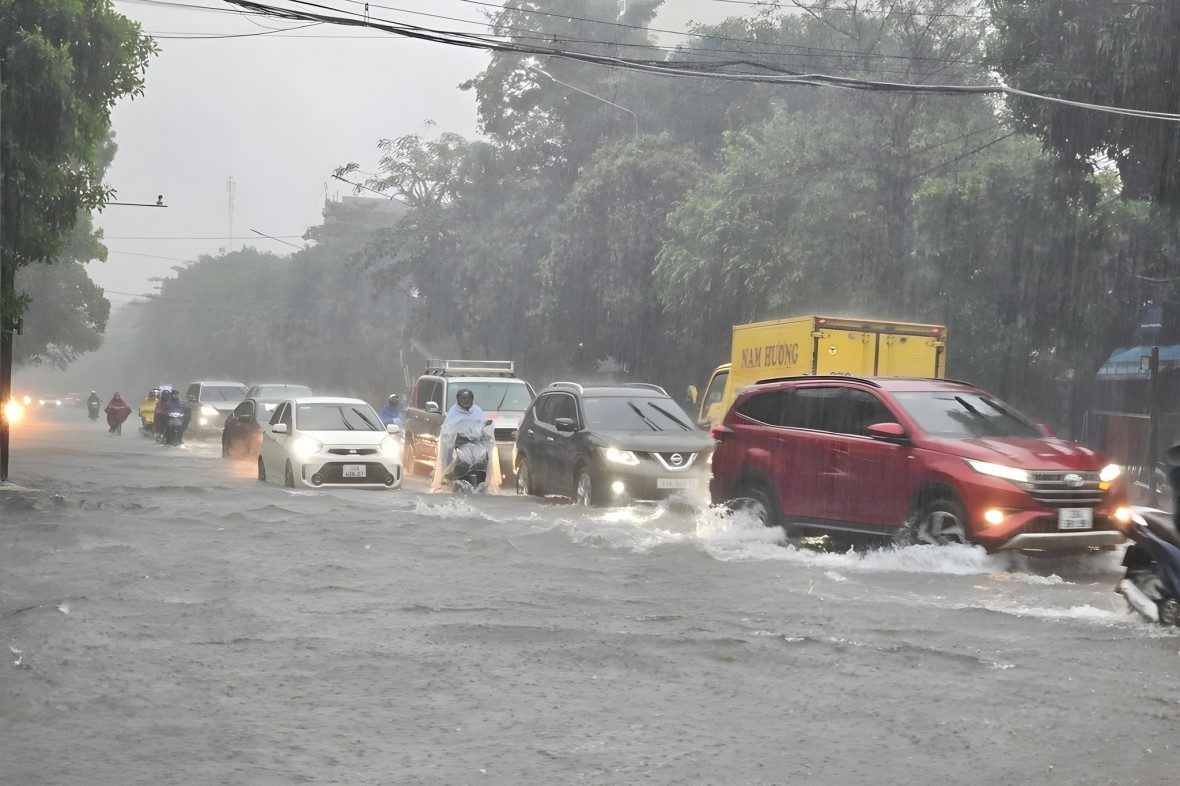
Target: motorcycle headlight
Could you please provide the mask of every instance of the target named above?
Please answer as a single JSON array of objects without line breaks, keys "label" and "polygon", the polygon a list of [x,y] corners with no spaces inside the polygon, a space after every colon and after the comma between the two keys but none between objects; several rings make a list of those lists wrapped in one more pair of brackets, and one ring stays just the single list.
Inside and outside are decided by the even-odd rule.
[{"label": "motorcycle headlight", "polygon": [[1019,483],[1026,483],[1030,481],[1030,475],[1028,471],[997,464],[969,459],[964,459],[974,470],[983,474],[992,476],[1008,480]]},{"label": "motorcycle headlight", "polygon": [[1114,480],[1120,476],[1122,472],[1121,466],[1114,464],[1109,464],[1100,471],[1099,475],[1099,479],[1101,482],[1108,483]]},{"label": "motorcycle headlight", "polygon": [[640,463],[638,457],[631,451],[611,447],[604,449],[604,457],[609,461],[625,465],[637,465]]},{"label": "motorcycle headlight", "polygon": [[313,438],[306,435],[300,435],[291,444],[292,451],[301,457],[305,458],[315,454],[323,448],[323,444]]},{"label": "motorcycle headlight", "polygon": [[400,456],[402,449],[398,440],[391,436],[387,436],[378,444],[378,450],[381,455],[386,458],[396,458]]}]

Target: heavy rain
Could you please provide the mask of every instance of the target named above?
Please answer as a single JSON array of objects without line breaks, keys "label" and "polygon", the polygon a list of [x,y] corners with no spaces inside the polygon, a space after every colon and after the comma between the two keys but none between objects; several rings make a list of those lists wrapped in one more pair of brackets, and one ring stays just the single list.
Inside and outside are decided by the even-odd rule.
[{"label": "heavy rain", "polygon": [[24,784],[406,784],[1171,783],[1180,704],[1180,544],[1171,515],[1180,469],[1180,311],[1177,307],[1180,13],[1172,4],[937,0],[526,0],[358,3],[0,0],[0,653],[0,781]]}]

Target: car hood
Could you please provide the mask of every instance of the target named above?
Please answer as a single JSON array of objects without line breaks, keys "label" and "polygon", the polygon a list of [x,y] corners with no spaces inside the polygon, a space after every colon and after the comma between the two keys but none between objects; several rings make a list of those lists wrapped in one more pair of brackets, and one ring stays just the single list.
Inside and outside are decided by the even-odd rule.
[{"label": "car hood", "polygon": [[330,431],[304,431],[299,433],[313,438],[331,448],[371,448],[376,446],[389,435],[387,431],[345,431],[334,430]]},{"label": "car hood", "polygon": [[507,411],[499,412],[495,411],[483,410],[486,418],[492,421],[493,428],[518,428],[524,416],[524,412],[518,411]]},{"label": "car hood", "polygon": [[704,431],[653,431],[639,432],[617,431],[601,431],[594,435],[595,441],[603,445],[632,451],[653,452],[663,452],[674,451],[692,453],[713,449],[714,442],[709,433]]},{"label": "car hood", "polygon": [[1001,464],[1024,469],[1045,470],[1099,470],[1106,464],[1104,458],[1094,450],[1072,442],[1055,438],[1029,439],[1005,438],[975,438],[971,439],[930,439],[928,447],[947,453],[971,459]]}]

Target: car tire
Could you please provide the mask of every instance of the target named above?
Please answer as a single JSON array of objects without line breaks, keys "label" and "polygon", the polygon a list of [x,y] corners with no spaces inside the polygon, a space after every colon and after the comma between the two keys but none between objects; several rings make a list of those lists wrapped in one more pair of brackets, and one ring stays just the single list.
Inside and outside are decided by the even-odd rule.
[{"label": "car tire", "polygon": [[767,527],[777,527],[782,526],[781,517],[775,497],[762,485],[753,485],[744,489],[740,498],[731,503],[735,509],[747,511]]},{"label": "car tire", "polygon": [[284,474],[284,485],[289,488],[293,488],[295,485],[293,470],[289,461],[287,461],[285,465]]},{"label": "car tire", "polygon": [[515,486],[517,495],[535,496],[538,492],[531,476],[531,471],[526,458],[522,457],[519,461],[516,470]]},{"label": "car tire", "polygon": [[267,475],[263,459],[259,455],[258,462],[258,469],[257,480],[265,482],[267,479]]},{"label": "car tire", "polygon": [[894,541],[898,546],[968,544],[970,540],[967,530],[967,517],[962,504],[956,499],[947,495],[940,495],[926,500],[918,505],[913,513],[897,533]]},{"label": "car tire", "polygon": [[573,502],[577,505],[589,507],[597,507],[603,504],[602,496],[595,484],[589,467],[583,464],[578,469],[575,476],[575,484]]},{"label": "car tire", "polygon": [[405,475],[416,476],[419,474],[418,467],[416,460],[414,448],[412,442],[407,440],[404,445],[403,452],[403,466]]}]

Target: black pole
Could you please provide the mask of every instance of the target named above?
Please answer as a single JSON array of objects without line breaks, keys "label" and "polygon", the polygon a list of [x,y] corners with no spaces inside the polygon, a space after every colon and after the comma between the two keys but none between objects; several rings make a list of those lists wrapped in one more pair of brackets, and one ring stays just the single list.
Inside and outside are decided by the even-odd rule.
[{"label": "black pole", "polygon": [[1156,466],[1159,461],[1158,416],[1158,397],[1159,345],[1152,347],[1150,358],[1147,409],[1148,407],[1148,424],[1147,457],[1145,464],[1148,480],[1148,498],[1150,503],[1154,503],[1157,490],[1156,473]]}]

